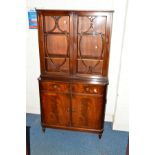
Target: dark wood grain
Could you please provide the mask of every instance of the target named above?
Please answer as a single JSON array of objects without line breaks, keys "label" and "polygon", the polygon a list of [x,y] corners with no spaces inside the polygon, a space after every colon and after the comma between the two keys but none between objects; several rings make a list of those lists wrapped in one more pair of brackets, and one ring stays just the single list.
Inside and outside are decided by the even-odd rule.
[{"label": "dark wood grain", "polygon": [[102,133],[100,134],[102,134],[104,130],[103,128],[101,129],[93,129],[95,128],[91,129],[83,127],[79,127],[67,126],[62,126],[56,125],[52,124],[54,125],[46,124],[42,122],[41,125],[44,127],[57,129],[70,130],[84,132],[88,132],[98,134]]},{"label": "dark wood grain", "polygon": [[102,113],[104,105],[103,101],[103,97],[101,96],[94,96],[78,95],[74,94],[72,98],[72,126],[75,127],[80,127],[94,129],[102,129],[103,122],[101,121],[103,116],[103,113]]},{"label": "dark wood grain", "polygon": [[108,81],[108,73],[110,46],[112,23],[112,17],[113,11],[92,11],[60,10],[37,10],[39,47],[40,57],[40,66],[41,74],[39,79],[41,118],[41,124],[44,132],[46,127],[88,132],[97,133],[99,134],[99,138],[101,138],[103,132],[105,112],[106,96]]},{"label": "dark wood grain", "polygon": [[75,93],[79,93],[90,94],[94,94],[103,95],[101,94],[105,93],[105,87],[100,85],[86,84],[77,83],[73,83],[72,86],[72,92]]},{"label": "dark wood grain", "polygon": [[68,126],[70,123],[69,112],[70,114],[69,99],[69,98],[67,94],[63,94],[47,92],[41,92],[40,96],[41,98],[42,107],[43,121],[46,124],[51,124],[62,126]]},{"label": "dark wood grain", "polygon": [[70,90],[69,91],[70,87],[68,83],[53,81],[40,81],[40,90],[44,91],[42,90],[54,92],[65,93],[69,92]]}]

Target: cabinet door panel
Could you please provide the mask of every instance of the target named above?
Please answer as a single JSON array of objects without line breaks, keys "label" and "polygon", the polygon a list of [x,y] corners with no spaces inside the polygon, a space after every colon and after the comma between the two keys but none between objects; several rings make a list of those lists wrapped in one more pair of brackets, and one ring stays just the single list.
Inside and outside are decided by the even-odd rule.
[{"label": "cabinet door panel", "polygon": [[70,53],[70,38],[71,32],[70,27],[70,20],[71,14],[70,12],[66,12],[60,11],[61,12],[43,11],[38,11],[38,22],[39,42],[40,53],[41,65],[41,74],[45,74],[49,75],[54,74],[62,75],[63,74],[68,75],[70,72],[70,61],[69,57]]},{"label": "cabinet door panel", "polygon": [[87,128],[92,129],[101,129],[103,124],[103,115],[104,109],[103,96],[97,96],[93,95],[95,96],[78,95],[73,95],[72,102],[72,126],[77,127]]},{"label": "cabinet door panel", "polygon": [[42,122],[48,125],[53,125],[64,126],[68,126],[70,120],[69,115],[68,109],[69,107],[69,98],[67,94],[58,94],[45,92],[41,92],[40,94],[41,98],[41,104],[42,118]]},{"label": "cabinet door panel", "polygon": [[83,74],[87,74],[89,75],[91,74],[100,75],[98,76],[103,75],[103,67],[105,59],[106,45],[105,39],[106,37],[106,31],[107,17],[103,15],[99,16],[94,15],[90,13],[90,15],[85,15],[85,14],[77,16],[77,36],[78,34],[77,41],[77,45],[78,43],[77,50],[77,73],[82,75]]}]

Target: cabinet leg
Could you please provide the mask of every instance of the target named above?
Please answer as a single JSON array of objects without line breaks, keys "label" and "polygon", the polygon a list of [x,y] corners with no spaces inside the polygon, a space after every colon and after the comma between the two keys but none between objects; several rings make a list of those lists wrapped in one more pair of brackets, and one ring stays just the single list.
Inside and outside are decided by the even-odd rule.
[{"label": "cabinet leg", "polygon": [[101,132],[98,136],[100,140],[102,136],[102,133]]},{"label": "cabinet leg", "polygon": [[45,129],[47,128],[43,127],[42,128],[42,132],[45,133]]}]

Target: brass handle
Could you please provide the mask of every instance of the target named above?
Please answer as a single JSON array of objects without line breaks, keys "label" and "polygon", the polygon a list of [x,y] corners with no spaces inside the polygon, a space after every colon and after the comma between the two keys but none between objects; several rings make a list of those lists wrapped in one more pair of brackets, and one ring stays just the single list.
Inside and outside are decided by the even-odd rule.
[{"label": "brass handle", "polygon": [[58,85],[54,84],[53,87],[54,89],[58,88]]},{"label": "brass handle", "polygon": [[97,89],[95,87],[94,89],[94,93],[97,93]]},{"label": "brass handle", "polygon": [[89,92],[90,91],[89,87],[86,87],[86,91]]},{"label": "brass handle", "polygon": [[96,45],[95,48],[96,49],[99,47]]}]

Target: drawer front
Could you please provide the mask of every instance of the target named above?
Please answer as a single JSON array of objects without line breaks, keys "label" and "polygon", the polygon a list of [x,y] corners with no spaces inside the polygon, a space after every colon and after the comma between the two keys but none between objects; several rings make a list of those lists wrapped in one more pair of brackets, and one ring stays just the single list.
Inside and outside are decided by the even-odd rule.
[{"label": "drawer front", "polygon": [[82,84],[78,83],[76,84],[72,84],[72,92],[75,93],[79,93],[94,94],[103,95],[105,91],[105,87],[107,86],[96,85],[92,84]]},{"label": "drawer front", "polygon": [[57,82],[51,81],[53,82],[47,81],[41,81],[39,82],[40,90],[52,91],[55,92],[65,93],[69,92],[69,85],[70,84],[61,82]]}]

